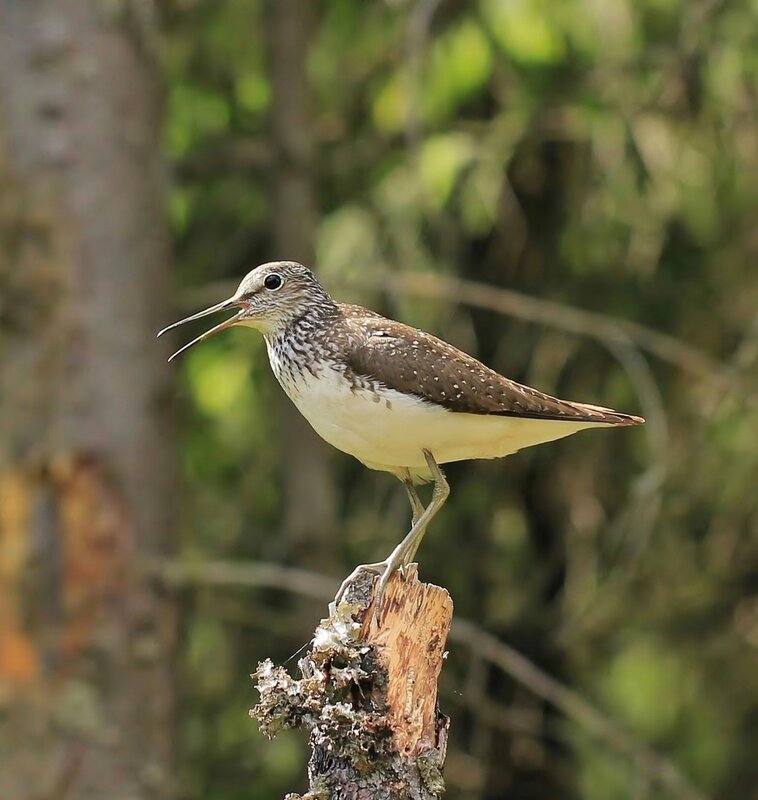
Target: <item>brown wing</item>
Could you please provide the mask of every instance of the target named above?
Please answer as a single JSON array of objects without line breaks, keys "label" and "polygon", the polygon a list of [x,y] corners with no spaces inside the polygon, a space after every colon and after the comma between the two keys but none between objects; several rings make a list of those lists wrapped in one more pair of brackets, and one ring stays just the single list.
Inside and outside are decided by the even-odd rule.
[{"label": "brown wing", "polygon": [[347,357],[350,368],[358,375],[377,380],[389,388],[416,396],[454,412],[607,423],[622,426],[643,423],[644,419],[604,408],[561,400],[503,377],[474,358],[432,335],[378,315],[369,317],[350,313],[354,309],[348,308],[351,326],[360,328],[362,343],[352,347]]}]

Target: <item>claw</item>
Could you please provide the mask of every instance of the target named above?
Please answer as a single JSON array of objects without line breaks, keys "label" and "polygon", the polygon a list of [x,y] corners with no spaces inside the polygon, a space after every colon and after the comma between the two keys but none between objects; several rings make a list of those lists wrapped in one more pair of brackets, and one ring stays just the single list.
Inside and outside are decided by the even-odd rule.
[{"label": "claw", "polygon": [[346,592],[349,586],[361,573],[366,572],[381,576],[387,565],[387,561],[359,565],[344,579],[334,599],[329,605],[329,614],[333,615],[336,611],[337,606],[341,603]]},{"label": "claw", "polygon": [[385,568],[380,575],[374,594],[374,606],[373,615],[374,621],[378,628],[381,614],[381,608],[385,591],[391,576],[397,571],[403,569],[403,564],[401,558],[394,552],[387,561]]}]

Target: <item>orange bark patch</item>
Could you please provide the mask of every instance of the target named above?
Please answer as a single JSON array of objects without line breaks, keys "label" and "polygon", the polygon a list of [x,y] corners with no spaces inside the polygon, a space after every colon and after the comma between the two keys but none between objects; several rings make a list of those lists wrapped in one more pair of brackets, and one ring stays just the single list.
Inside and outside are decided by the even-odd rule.
[{"label": "orange bark patch", "polygon": [[121,614],[127,593],[131,525],[126,505],[106,466],[94,456],[81,454],[59,458],[42,467],[19,467],[0,473],[0,699],[15,689],[29,689],[38,684],[47,669],[47,680],[66,672],[69,661],[98,641],[115,615]]},{"label": "orange bark patch", "polygon": [[80,455],[75,458],[61,459],[54,463],[51,471],[58,500],[60,531],[64,542],[62,571],[63,581],[63,605],[66,622],[61,644],[63,657],[74,655],[89,644],[111,612],[116,612],[126,584],[126,569],[131,541],[131,532],[127,510],[122,498],[104,465],[92,457]]},{"label": "orange bark patch", "polygon": [[0,695],[2,691],[2,681],[4,680],[10,683],[28,685],[34,682],[39,676],[39,662],[37,650],[30,638],[23,633],[8,626],[0,630]]},{"label": "orange bark patch", "polygon": [[405,578],[398,571],[391,577],[384,594],[379,625],[374,621],[373,604],[366,612],[362,637],[367,643],[375,645],[386,665],[388,677],[387,694],[388,711],[397,749],[411,758],[424,751],[438,746],[437,713],[437,685],[444,659],[443,655],[452,620],[453,606],[451,598],[444,588],[418,582],[416,566],[407,569]]},{"label": "orange bark patch", "polygon": [[20,592],[29,546],[28,536],[34,490],[33,479],[26,470],[7,470],[0,474],[0,696],[6,693],[11,685],[18,684],[27,684],[35,680],[39,673],[39,658],[36,645],[24,629]]}]

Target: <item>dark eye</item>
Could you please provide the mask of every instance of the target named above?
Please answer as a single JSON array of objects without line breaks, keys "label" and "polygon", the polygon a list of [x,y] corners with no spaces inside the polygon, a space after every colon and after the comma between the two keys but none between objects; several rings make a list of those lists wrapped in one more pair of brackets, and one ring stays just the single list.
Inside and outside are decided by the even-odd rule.
[{"label": "dark eye", "polygon": [[271,290],[275,290],[281,287],[283,281],[280,275],[272,273],[265,277],[264,281],[264,285],[266,289]]}]

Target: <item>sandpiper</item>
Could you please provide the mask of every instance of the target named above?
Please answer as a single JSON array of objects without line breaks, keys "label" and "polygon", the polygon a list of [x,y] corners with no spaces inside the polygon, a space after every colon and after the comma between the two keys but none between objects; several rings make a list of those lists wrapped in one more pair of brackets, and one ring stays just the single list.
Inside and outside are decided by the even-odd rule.
[{"label": "sandpiper", "polygon": [[[629,426],[644,423],[642,418],[601,407],[558,399],[505,378],[466,353],[427,333],[359,306],[336,303],[308,268],[298,263],[283,261],[263,264],[246,275],[232,297],[164,328],[159,336],[179,325],[233,308],[238,313],[184,345],[170,360],[199,341],[237,324],[255,328],[264,335],[271,367],[282,388],[320,436],[336,448],[354,456],[369,468],[394,473],[405,485],[412,511],[412,525],[406,536],[384,561],[360,565],[343,583],[334,601],[338,603],[350,581],[362,570],[380,575],[375,608],[380,609],[382,592],[391,573],[411,563],[430,522],[448,497],[449,487],[439,464],[460,460],[504,457],[525,447],[552,441],[588,428]],[[434,480],[431,502],[425,507],[417,494],[415,483]]]}]

